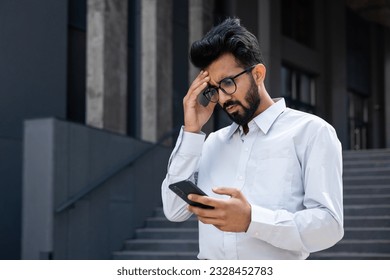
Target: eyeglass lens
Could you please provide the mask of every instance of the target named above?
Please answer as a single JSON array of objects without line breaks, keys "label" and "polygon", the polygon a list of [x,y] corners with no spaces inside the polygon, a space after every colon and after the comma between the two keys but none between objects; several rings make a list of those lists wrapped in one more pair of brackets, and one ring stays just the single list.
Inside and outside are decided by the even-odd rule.
[{"label": "eyeglass lens", "polygon": [[236,89],[236,85],[233,79],[231,78],[224,78],[220,83],[218,87],[208,87],[203,93],[203,94],[210,102],[214,102],[214,103],[218,102],[219,98],[218,88],[219,89],[220,89],[226,94],[231,95],[235,93]]},{"label": "eyeglass lens", "polygon": [[234,77],[230,77],[226,78],[221,81],[220,82],[218,87],[212,86],[208,87],[203,93],[204,96],[211,102],[217,103],[219,99],[219,94],[218,90],[220,89],[226,94],[231,95],[235,93],[237,89],[237,86],[234,80],[234,79],[247,72],[251,70],[255,66],[251,66],[251,67],[245,69]]}]

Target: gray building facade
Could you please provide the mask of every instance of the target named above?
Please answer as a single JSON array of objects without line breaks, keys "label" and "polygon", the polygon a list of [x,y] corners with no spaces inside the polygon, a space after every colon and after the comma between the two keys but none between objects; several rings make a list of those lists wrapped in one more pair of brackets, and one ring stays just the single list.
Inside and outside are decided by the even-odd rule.
[{"label": "gray building facade", "polygon": [[[24,186],[29,185],[35,173],[25,166],[31,167],[31,155],[40,158],[39,152],[26,154],[27,147],[36,147],[26,142],[25,124],[31,131],[30,120],[52,118],[90,129],[104,130],[104,134],[89,132],[96,137],[107,137],[108,132],[119,138],[126,137],[150,145],[164,139],[164,147],[171,147],[183,119],[182,100],[197,70],[188,62],[188,50],[191,43],[202,36],[209,28],[228,16],[238,16],[246,27],[258,37],[267,69],[266,87],[272,97],[283,96],[291,107],[319,115],[334,126],[345,150],[390,148],[390,24],[389,20],[390,6],[383,1],[333,0],[248,0],[244,1],[232,0],[44,0],[38,1],[6,0],[0,2],[0,175],[0,259],[21,259],[23,250],[25,223],[23,217],[25,201],[30,198],[23,195]],[[209,132],[230,123],[219,108],[204,129]],[[73,154],[77,161],[83,160],[89,146],[85,143],[83,152]],[[160,186],[147,183],[146,191],[158,191]],[[104,254],[97,256],[85,253],[81,258],[107,258]],[[78,258],[76,254],[67,254],[62,252],[61,258]],[[73,180],[64,173],[63,182]],[[166,162],[162,163],[157,169],[164,170]],[[111,235],[124,237],[122,233]]]}]

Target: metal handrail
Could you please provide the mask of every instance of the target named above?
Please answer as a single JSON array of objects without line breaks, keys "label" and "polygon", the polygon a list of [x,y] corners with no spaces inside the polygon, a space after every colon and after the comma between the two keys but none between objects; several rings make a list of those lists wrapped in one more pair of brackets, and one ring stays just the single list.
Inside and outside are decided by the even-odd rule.
[{"label": "metal handrail", "polygon": [[147,148],[130,158],[125,162],[114,168],[104,176],[91,183],[85,188],[78,192],[72,196],[65,202],[55,209],[55,213],[58,214],[74,206],[74,204],[101,186],[106,182],[133,164],[138,160],[150,152],[177,133],[179,129],[175,128],[169,132],[164,135],[155,143],[150,147]]}]

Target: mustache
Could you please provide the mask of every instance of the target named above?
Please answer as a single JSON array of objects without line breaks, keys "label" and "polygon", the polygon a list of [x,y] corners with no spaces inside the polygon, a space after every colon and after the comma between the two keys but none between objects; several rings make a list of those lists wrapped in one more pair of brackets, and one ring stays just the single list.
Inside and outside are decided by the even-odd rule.
[{"label": "mustache", "polygon": [[228,107],[234,105],[238,105],[242,106],[241,102],[237,100],[235,101],[230,100],[228,101],[223,104],[223,109],[226,110],[227,108]]}]

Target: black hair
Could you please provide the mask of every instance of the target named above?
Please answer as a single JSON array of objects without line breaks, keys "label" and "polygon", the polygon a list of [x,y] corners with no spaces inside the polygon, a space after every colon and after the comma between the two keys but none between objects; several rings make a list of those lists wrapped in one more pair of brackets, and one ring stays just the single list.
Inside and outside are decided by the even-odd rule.
[{"label": "black hair", "polygon": [[258,41],[256,37],[244,27],[240,24],[240,20],[237,18],[227,18],[221,23],[213,28],[201,39],[193,43],[190,50],[190,59],[194,66],[202,69],[206,67],[225,53],[231,53],[235,58],[240,66],[247,67],[260,63],[264,63],[262,57]]}]

